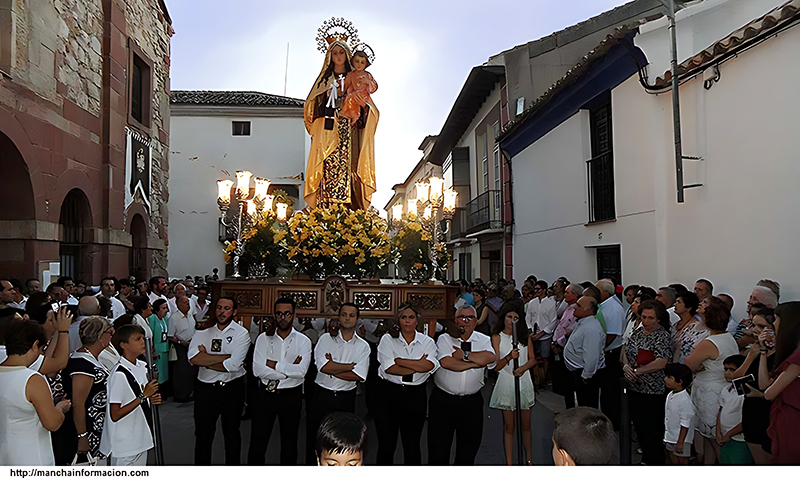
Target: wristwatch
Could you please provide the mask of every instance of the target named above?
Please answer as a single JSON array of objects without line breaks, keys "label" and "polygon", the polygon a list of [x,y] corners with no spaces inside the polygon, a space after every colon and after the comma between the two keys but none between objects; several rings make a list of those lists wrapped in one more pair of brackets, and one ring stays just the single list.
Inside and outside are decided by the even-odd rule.
[{"label": "wristwatch", "polygon": [[469,357],[471,351],[464,351],[463,350],[464,354],[463,360],[467,362],[469,362],[468,356]]},{"label": "wristwatch", "polygon": [[148,399],[144,394],[140,394],[142,395],[139,395],[140,404],[141,404],[145,403]]}]

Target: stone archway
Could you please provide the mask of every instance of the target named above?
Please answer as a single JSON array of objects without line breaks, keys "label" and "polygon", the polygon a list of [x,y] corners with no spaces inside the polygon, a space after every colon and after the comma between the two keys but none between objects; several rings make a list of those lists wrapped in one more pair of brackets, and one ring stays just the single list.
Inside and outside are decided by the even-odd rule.
[{"label": "stone archway", "polygon": [[91,241],[86,236],[92,224],[91,210],[88,198],[82,190],[75,188],[68,192],[61,206],[59,221],[61,229],[59,253],[61,262],[61,274],[70,276],[76,279],[90,280],[92,276],[92,269],[88,245]]},{"label": "stone archway", "polygon": [[35,241],[31,239],[31,233],[35,233],[36,215],[34,193],[28,166],[21,152],[9,136],[0,131],[0,155],[2,161],[0,165],[0,272],[22,279],[35,276],[35,264],[31,263],[38,253]]}]

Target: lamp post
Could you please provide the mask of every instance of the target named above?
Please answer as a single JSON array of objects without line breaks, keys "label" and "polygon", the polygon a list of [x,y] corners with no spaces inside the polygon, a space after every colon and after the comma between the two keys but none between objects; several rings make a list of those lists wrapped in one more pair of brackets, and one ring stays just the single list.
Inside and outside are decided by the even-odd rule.
[{"label": "lamp post", "polygon": [[[268,194],[270,180],[265,178],[254,178],[254,190],[249,189],[252,176],[251,171],[235,171],[236,185],[234,192],[238,203],[238,216],[232,217],[228,216],[231,200],[231,192],[234,182],[226,179],[217,181],[218,193],[217,200],[221,215],[221,223],[228,229],[234,232],[236,237],[236,247],[233,253],[233,278],[241,278],[242,276],[239,271],[239,260],[244,251],[244,242],[241,235],[250,225],[255,224],[259,214],[273,211],[274,196]],[[288,204],[284,203],[277,203],[275,212],[280,221],[284,221],[287,217]]]},{"label": "lamp post", "polygon": [[[439,177],[433,176],[426,181],[428,182],[416,183],[418,199],[422,198],[427,200],[429,204],[424,211],[423,218],[427,223],[427,229],[431,232],[432,243],[430,249],[430,257],[434,268],[432,278],[434,281],[439,270],[437,246],[440,235],[445,235],[449,232],[452,218],[455,211],[455,206],[457,199],[457,194],[453,189],[444,190],[444,179]],[[439,210],[442,210],[443,217],[446,221],[446,229],[440,234],[439,229],[438,218]]]}]

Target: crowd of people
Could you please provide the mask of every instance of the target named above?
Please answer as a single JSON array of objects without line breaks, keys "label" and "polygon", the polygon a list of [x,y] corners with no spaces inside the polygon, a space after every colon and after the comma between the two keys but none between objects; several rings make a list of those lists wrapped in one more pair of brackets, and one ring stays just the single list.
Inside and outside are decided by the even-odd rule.
[{"label": "crowd of people", "polygon": [[[512,465],[515,441],[521,441],[525,462],[532,465],[531,412],[538,391],[550,390],[562,396],[567,410],[556,416],[552,457],[557,464],[608,464],[624,425],[631,424],[643,464],[800,464],[800,442],[793,430],[800,422],[800,302],[778,303],[781,287],[771,280],[759,280],[747,303],[747,317],[737,322],[731,317],[732,297],[715,293],[709,280],[698,280],[691,291],[679,283],[655,288],[633,285],[623,288],[610,279],[575,284],[563,277],[550,284],[531,275],[518,288],[514,281],[461,281],[454,319],[440,321],[435,334],[422,333],[422,316],[414,305],[403,304],[392,321],[361,320],[359,306],[344,302],[332,319],[299,319],[293,299],[276,299],[270,317],[238,318],[236,301],[222,296],[212,305],[203,279],[172,280],[155,276],[147,282],[106,277],[94,288],[64,276],[41,292],[37,281],[0,280],[0,424],[0,464],[60,465],[77,464],[143,465],[152,446],[152,406],[171,396],[176,403],[194,402],[194,464],[209,465],[218,422],[223,430],[226,465],[242,464],[241,423],[250,420],[251,428],[246,463],[263,466],[276,419],[280,427],[280,464],[299,464],[299,428],[304,413],[306,422],[306,464],[362,464],[367,426],[354,415],[358,390],[365,390],[367,409],[377,431],[377,464],[394,465],[399,437],[405,465],[422,464],[421,439],[427,423],[427,462],[431,465],[473,465],[482,441],[485,407],[501,410],[506,462]],[[488,405],[481,392],[487,382],[493,385]],[[518,410],[522,435],[516,434]]]}]

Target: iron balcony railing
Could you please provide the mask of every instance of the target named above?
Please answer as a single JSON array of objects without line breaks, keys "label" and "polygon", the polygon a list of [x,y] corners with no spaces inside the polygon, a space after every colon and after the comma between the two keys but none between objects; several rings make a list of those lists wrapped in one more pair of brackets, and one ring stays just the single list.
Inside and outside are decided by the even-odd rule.
[{"label": "iron balcony railing", "polygon": [[467,235],[488,229],[502,228],[502,192],[499,190],[488,190],[470,201],[467,205],[468,218]]},{"label": "iron balcony railing", "polygon": [[467,210],[463,207],[457,207],[451,222],[450,230],[448,240],[455,240],[466,236],[468,223]]},{"label": "iron balcony railing", "polygon": [[589,223],[593,222],[606,221],[615,219],[614,183],[613,160],[613,152],[609,151],[587,161],[588,184],[589,194]]}]

